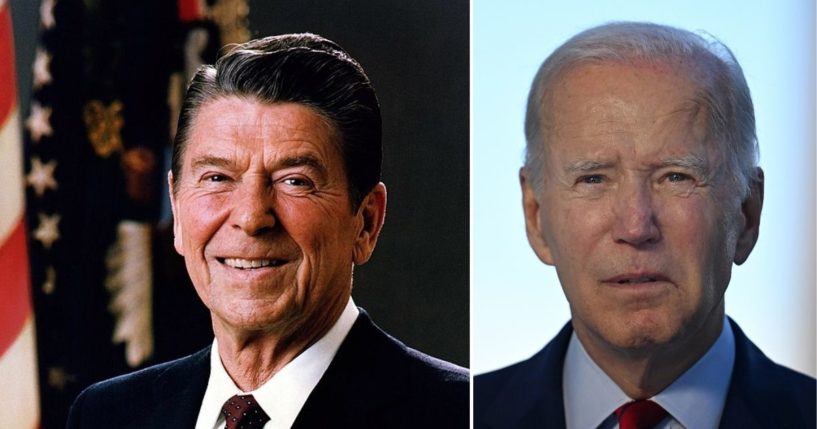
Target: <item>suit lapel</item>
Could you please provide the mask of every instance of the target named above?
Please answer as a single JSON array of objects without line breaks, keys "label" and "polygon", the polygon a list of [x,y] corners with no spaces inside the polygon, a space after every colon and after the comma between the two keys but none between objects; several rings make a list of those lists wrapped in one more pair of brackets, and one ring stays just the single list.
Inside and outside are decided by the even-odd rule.
[{"label": "suit lapel", "polygon": [[788,427],[780,423],[787,417],[774,412],[778,404],[785,403],[786,387],[780,385],[784,383],[774,376],[777,365],[767,358],[745,335],[735,322],[729,319],[735,338],[735,361],[731,380],[723,413],[720,424],[720,428],[759,428]]},{"label": "suit lapel", "polygon": [[484,422],[489,428],[565,428],[565,422],[562,386],[562,369],[567,348],[572,331],[571,323],[568,323],[546,347],[523,364],[510,379],[491,405],[490,411],[486,413]]},{"label": "suit lapel", "polygon": [[[211,347],[208,347],[170,367],[157,377],[153,392],[154,407],[146,407],[144,418],[133,427],[171,428],[191,428],[195,426],[209,377],[210,370],[209,365]],[[149,426],[143,425],[149,421]]]},{"label": "suit lapel", "polygon": [[391,411],[405,405],[403,400],[406,394],[400,386],[407,385],[408,372],[401,363],[402,356],[394,352],[394,340],[374,325],[368,315],[361,308],[361,313],[323,376],[310,395],[293,424],[293,429],[321,427],[401,427],[400,421],[387,421],[401,413]]},{"label": "suit lapel", "polygon": [[[745,335],[735,322],[729,319],[735,338],[735,362],[724,408],[719,427],[723,429],[752,429],[802,426],[801,411],[794,406],[796,390],[786,382],[791,380],[789,373],[781,372],[780,367],[767,358]],[[562,388],[562,370],[567,347],[572,330],[569,322],[556,337],[541,351],[527,361],[521,363],[492,402],[484,404],[487,408],[483,422],[488,428],[565,428],[565,421]],[[812,416],[805,416],[807,421],[813,422]]]}]

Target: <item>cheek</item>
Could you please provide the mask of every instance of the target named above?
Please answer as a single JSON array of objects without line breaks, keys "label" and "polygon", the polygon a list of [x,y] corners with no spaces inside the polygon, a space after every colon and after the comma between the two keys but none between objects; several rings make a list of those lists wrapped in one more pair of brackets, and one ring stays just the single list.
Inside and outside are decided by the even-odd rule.
[{"label": "cheek", "polygon": [[297,198],[280,198],[276,204],[276,211],[278,220],[287,231],[294,237],[302,237],[305,243],[313,243],[318,244],[330,242],[335,243],[342,237],[348,236],[352,218],[351,214],[339,209],[336,203]]},{"label": "cheek", "polygon": [[662,229],[674,248],[685,249],[689,256],[704,258],[711,256],[716,252],[721,253],[727,248],[730,241],[734,241],[730,226],[723,222],[720,209],[715,201],[709,201],[709,197],[689,197],[676,202],[669,202],[662,207],[660,220],[662,224]]},{"label": "cheek", "polygon": [[583,200],[568,200],[555,204],[550,204],[548,210],[544,211],[546,217],[541,220],[545,226],[544,231],[545,239],[549,244],[557,266],[574,266],[579,269],[583,266],[588,264],[589,258],[604,241],[610,228],[610,219],[611,213],[607,204],[602,200],[587,201]]},{"label": "cheek", "polygon": [[297,287],[291,291],[297,295],[295,299],[307,308],[325,308],[328,302],[333,302],[348,296],[351,285],[352,243],[349,234],[350,228],[347,224],[350,217],[337,212],[327,212],[309,204],[279,204],[278,210],[281,226],[300,249],[302,258],[295,275]]},{"label": "cheek", "polygon": [[181,222],[183,242],[186,252],[196,252],[192,255],[184,255],[188,257],[202,257],[204,248],[225,221],[227,214],[226,206],[222,198],[218,197],[206,196],[208,197],[189,198],[181,203]]},{"label": "cheek", "polygon": [[670,209],[665,211],[665,225],[664,232],[667,243],[672,252],[672,259],[685,271],[686,283],[691,286],[686,289],[686,293],[697,296],[699,299],[718,297],[724,292],[730,276],[736,238],[733,224],[725,221],[724,208],[713,201],[709,201],[705,198],[684,200],[684,204],[676,204]]}]

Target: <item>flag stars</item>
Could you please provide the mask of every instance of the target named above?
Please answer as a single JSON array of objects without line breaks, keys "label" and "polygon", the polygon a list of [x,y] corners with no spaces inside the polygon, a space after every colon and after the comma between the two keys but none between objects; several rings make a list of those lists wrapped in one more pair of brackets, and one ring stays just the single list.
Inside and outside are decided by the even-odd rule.
[{"label": "flag stars", "polygon": [[42,0],[40,7],[40,22],[43,28],[47,29],[51,29],[55,27],[54,8],[56,0]]},{"label": "flag stars", "polygon": [[33,83],[34,89],[39,89],[46,85],[50,84],[52,81],[52,77],[49,69],[52,57],[48,52],[38,47],[36,51],[35,60],[33,64]]},{"label": "flag stars", "polygon": [[38,213],[39,221],[39,225],[33,233],[34,238],[42,243],[42,244],[46,249],[50,249],[54,242],[58,240],[60,237],[58,226],[61,216],[57,214],[51,215],[46,215],[42,213]]},{"label": "flag stars", "polygon": [[44,107],[34,100],[31,104],[31,112],[25,124],[29,131],[32,139],[35,143],[39,143],[43,136],[53,136],[53,130],[50,124],[50,117],[52,110],[50,107]]},{"label": "flag stars", "polygon": [[42,197],[47,189],[57,190],[58,185],[54,177],[54,173],[57,165],[57,160],[52,160],[44,164],[37,156],[31,158],[31,170],[26,177],[27,184],[33,188],[38,197]]},{"label": "flag stars", "polygon": [[49,265],[46,271],[46,278],[41,287],[42,292],[46,295],[51,295],[55,291],[56,281],[56,272],[53,266]]}]

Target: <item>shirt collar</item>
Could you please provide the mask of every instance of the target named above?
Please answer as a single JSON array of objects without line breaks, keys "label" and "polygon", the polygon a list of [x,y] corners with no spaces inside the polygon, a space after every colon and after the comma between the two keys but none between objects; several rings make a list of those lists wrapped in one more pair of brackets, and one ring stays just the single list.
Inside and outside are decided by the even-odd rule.
[{"label": "shirt collar", "polygon": [[[666,409],[674,419],[687,428],[717,427],[723,410],[734,364],[735,352],[734,336],[728,320],[724,318],[722,332],[710,348],[700,359],[669,386],[651,399]],[[563,371],[563,394],[567,428],[596,428],[610,416],[618,407],[631,400],[590,357],[574,332],[571,337],[565,359]]]},{"label": "shirt collar", "polygon": [[718,427],[725,403],[735,359],[735,345],[734,336],[729,321],[724,317],[723,329],[717,340],[702,358],[665,389],[652,399],[659,404],[686,428],[711,428]]},{"label": "shirt collar", "polygon": [[320,339],[279,370],[275,375],[253,392],[243,392],[237,387],[224,368],[218,353],[218,342],[215,338],[211,349],[210,374],[208,384],[196,424],[196,429],[211,429],[223,424],[221,408],[225,401],[236,394],[252,394],[271,419],[266,428],[290,428],[308,397],[330,364],[340,346],[357,318],[359,311],[350,297],[342,313],[331,329]]}]

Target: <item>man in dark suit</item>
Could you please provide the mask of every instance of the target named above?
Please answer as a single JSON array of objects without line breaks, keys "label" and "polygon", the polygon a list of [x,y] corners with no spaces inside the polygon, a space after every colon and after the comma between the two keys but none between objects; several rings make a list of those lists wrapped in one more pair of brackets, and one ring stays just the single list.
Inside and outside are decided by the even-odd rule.
[{"label": "man in dark suit", "polygon": [[381,143],[381,116],[374,90],[359,64],[335,43],[309,33],[261,38],[236,47],[213,65],[200,68],[190,84],[181,113],[168,180],[174,217],[174,245],[183,258],[198,295],[210,311],[215,337],[213,345],[194,355],[96,384],[81,394],[73,405],[68,425],[72,428],[249,427],[468,427],[468,371],[412,350],[379,329],[351,299],[353,268],[370,258],[385,218],[386,188],[380,181]]},{"label": "man in dark suit", "polygon": [[529,97],[526,121],[527,157],[520,174],[527,234],[531,247],[544,263],[555,266],[570,308],[573,320],[541,351],[526,361],[474,378],[474,420],[476,428],[758,428],[815,426],[815,379],[772,363],[724,313],[724,297],[733,265],[746,261],[757,239],[763,196],[763,172],[758,166],[753,106],[743,72],[728,47],[683,30],[654,24],[624,22],[594,27],[571,38],[546,59],[535,77]]}]

